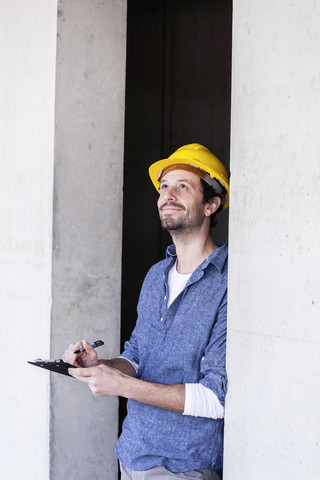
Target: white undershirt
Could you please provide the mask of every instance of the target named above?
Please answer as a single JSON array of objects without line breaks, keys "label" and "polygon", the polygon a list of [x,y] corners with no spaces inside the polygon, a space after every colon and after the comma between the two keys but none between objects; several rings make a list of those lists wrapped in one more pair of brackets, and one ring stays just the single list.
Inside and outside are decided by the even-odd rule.
[{"label": "white undershirt", "polygon": [[177,272],[176,267],[176,263],[178,262],[175,262],[175,263],[168,273],[168,293],[167,308],[169,308],[172,303],[178,295],[182,292],[185,287],[185,286],[191,275],[192,274],[181,274]]}]

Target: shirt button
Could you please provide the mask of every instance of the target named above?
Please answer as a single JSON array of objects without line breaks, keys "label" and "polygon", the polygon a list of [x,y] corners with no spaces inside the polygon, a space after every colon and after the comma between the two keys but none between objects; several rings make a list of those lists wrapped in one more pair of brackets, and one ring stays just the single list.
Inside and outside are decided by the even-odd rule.
[{"label": "shirt button", "polygon": [[204,361],[204,357],[205,359],[204,355],[201,360],[202,361]]},{"label": "shirt button", "polygon": [[163,321],[163,317],[161,317],[160,321],[162,322]]},{"label": "shirt button", "polygon": [[164,296],[164,300],[166,300],[166,296]]}]

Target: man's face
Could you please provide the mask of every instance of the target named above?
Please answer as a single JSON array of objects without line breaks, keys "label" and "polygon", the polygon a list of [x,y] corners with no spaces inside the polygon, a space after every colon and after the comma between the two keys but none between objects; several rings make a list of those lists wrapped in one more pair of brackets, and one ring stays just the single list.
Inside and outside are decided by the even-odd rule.
[{"label": "man's face", "polygon": [[195,173],[182,170],[174,170],[164,175],[160,183],[160,196],[158,202],[158,207],[161,223],[163,228],[169,231],[180,230],[184,229],[189,231],[197,229],[202,225],[205,217],[205,212],[207,205],[203,205],[203,191],[200,179]]}]

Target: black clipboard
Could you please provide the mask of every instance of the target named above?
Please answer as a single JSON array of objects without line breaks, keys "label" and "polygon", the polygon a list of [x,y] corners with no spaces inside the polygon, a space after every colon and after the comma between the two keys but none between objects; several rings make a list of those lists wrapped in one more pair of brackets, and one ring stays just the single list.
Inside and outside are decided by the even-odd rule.
[{"label": "black clipboard", "polygon": [[29,364],[37,366],[45,369],[65,375],[73,378],[68,372],[69,367],[70,368],[79,368],[75,366],[61,360],[46,360],[38,359],[33,362],[29,361],[28,362]]}]

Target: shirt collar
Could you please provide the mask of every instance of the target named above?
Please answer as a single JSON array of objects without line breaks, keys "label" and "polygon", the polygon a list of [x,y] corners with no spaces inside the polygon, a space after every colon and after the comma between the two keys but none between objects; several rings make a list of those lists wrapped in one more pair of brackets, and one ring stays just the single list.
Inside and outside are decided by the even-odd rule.
[{"label": "shirt collar", "polygon": [[176,257],[176,249],[174,244],[172,244],[168,246],[166,250],[166,258],[172,257]]},{"label": "shirt collar", "polygon": [[[227,258],[228,250],[228,246],[227,242],[224,242],[216,240],[215,239],[215,243],[220,247],[213,251],[206,260],[202,261],[201,268],[203,271],[207,267],[209,263],[212,263],[221,273],[223,269]],[[174,243],[173,245],[168,246],[166,252],[166,258],[168,259],[176,256],[176,249]]]}]

